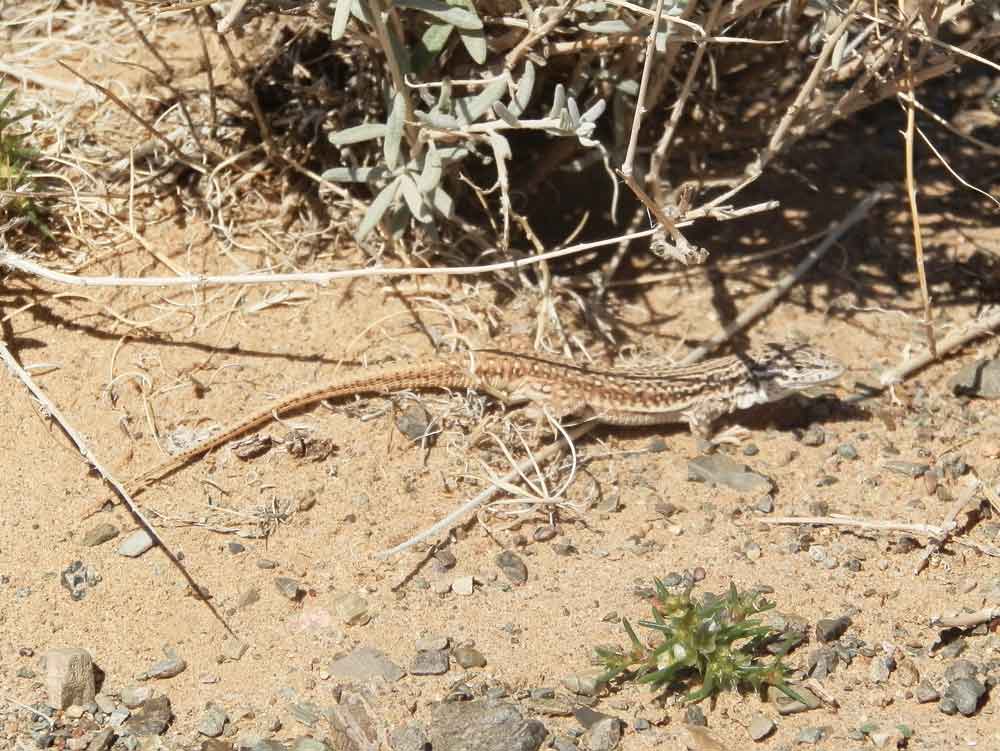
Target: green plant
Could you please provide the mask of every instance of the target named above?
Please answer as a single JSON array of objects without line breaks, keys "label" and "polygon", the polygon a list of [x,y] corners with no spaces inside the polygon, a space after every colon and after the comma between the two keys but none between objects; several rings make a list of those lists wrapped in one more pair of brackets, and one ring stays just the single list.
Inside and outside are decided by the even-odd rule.
[{"label": "green plant", "polygon": [[[733,584],[726,596],[706,595],[699,601],[692,597],[690,588],[678,595],[670,594],[661,581],[656,580],[656,594],[653,605],[653,621],[640,621],[638,625],[658,631],[664,638],[649,648],[641,642],[627,619],[623,624],[632,644],[631,651],[598,648],[597,654],[608,670],[602,678],[607,682],[620,677],[631,678],[665,691],[677,687],[688,688],[687,702],[697,702],[722,690],[741,690],[749,687],[760,693],[766,686],[773,686],[795,700],[803,701],[786,683],[788,669],[780,660],[799,640],[798,635],[780,640],[780,634],[752,617],[775,606],[753,592],[739,592]],[[764,648],[777,644],[777,656],[766,663],[762,658]]]},{"label": "green plant", "polygon": [[28,133],[16,131],[13,127],[19,120],[32,114],[31,110],[17,113],[10,113],[16,92],[11,90],[0,101],[0,210],[9,215],[22,217],[46,235],[52,237],[43,221],[44,210],[29,196],[23,194],[26,188],[30,188],[32,181],[31,167],[39,153],[24,143]]}]

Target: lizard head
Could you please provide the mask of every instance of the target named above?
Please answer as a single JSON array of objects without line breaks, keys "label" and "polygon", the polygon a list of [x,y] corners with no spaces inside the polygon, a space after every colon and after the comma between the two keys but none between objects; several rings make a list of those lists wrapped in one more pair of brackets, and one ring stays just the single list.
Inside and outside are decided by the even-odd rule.
[{"label": "lizard head", "polygon": [[766,394],[769,401],[821,384],[838,379],[846,371],[841,364],[827,355],[807,345],[770,343],[746,352],[747,363],[758,385]]}]

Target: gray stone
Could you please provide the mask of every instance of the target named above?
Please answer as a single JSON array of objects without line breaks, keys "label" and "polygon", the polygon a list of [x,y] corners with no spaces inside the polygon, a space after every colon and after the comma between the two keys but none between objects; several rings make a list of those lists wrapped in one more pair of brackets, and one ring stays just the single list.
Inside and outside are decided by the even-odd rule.
[{"label": "gray stone", "polygon": [[333,600],[333,606],[338,618],[346,625],[355,626],[368,624],[371,617],[368,611],[368,604],[366,600],[356,593],[352,592],[341,595]]},{"label": "gray stone", "polygon": [[773,483],[767,478],[761,475],[750,471],[748,467],[723,454],[702,455],[688,462],[688,479],[693,481],[725,486],[740,492],[758,494],[770,493],[773,489]]},{"label": "gray stone", "polygon": [[197,729],[200,734],[212,738],[217,738],[223,733],[228,717],[224,709],[216,704],[210,703],[207,707]]},{"label": "gray stone", "polygon": [[449,638],[446,636],[433,636],[416,639],[415,646],[417,651],[437,651],[447,649],[449,645]]},{"label": "gray stone", "polygon": [[782,692],[774,685],[768,687],[767,694],[768,700],[777,707],[779,714],[785,716],[817,709],[821,706],[821,702],[815,694],[801,686],[794,686],[792,690],[803,699],[805,703],[793,699]]},{"label": "gray stone", "polygon": [[82,705],[92,702],[95,696],[95,683],[92,657],[86,650],[79,648],[50,649],[45,653],[46,685],[48,704],[57,709],[64,709],[74,704]]},{"label": "gray stone", "polygon": [[293,744],[290,751],[330,751],[330,747],[325,743],[312,737],[302,736],[297,739]]},{"label": "gray stone", "polygon": [[128,709],[134,709],[140,706],[152,697],[154,693],[152,688],[144,686],[128,685],[121,690],[119,695],[122,702]]},{"label": "gray stone", "polygon": [[813,745],[817,744],[823,739],[825,732],[823,728],[813,727],[807,727],[801,729],[797,737],[796,742],[799,744],[806,744]]},{"label": "gray stone", "polygon": [[92,736],[86,748],[87,751],[108,751],[111,747],[115,739],[113,728],[104,728]]},{"label": "gray stone", "polygon": [[562,680],[562,685],[570,692],[578,695],[587,696],[596,696],[605,683],[601,679],[605,671],[601,670],[594,670],[568,676]]},{"label": "gray stone", "polygon": [[617,717],[605,717],[594,723],[583,736],[587,748],[591,751],[611,751],[617,747],[621,740],[622,734],[622,722]]},{"label": "gray stone", "polygon": [[547,730],[541,722],[531,719],[525,719],[516,705],[498,701],[484,700],[458,703],[441,703],[434,707],[428,734],[433,751],[537,751],[547,736]]},{"label": "gray stone", "polygon": [[949,380],[949,387],[956,396],[972,396],[989,399],[1000,399],[1000,359],[989,360],[983,359],[967,365]]},{"label": "gray stone", "polygon": [[975,714],[980,700],[986,691],[985,685],[976,678],[959,678],[949,683],[941,700],[943,704],[947,699],[953,703],[958,712],[965,716],[971,716]]},{"label": "gray stone", "polygon": [[804,446],[815,447],[822,446],[825,442],[826,438],[826,434],[822,427],[818,426],[813,426],[806,430],[800,439],[800,441]]},{"label": "gray stone", "polygon": [[146,701],[123,725],[123,731],[131,735],[142,737],[147,736],[162,735],[168,728],[173,718],[169,697],[162,695],[153,697]]},{"label": "gray stone", "polygon": [[285,597],[293,601],[297,601],[304,596],[305,591],[298,581],[289,577],[279,577],[275,579],[275,584],[279,592]]},{"label": "gray stone", "polygon": [[899,474],[916,479],[922,477],[930,468],[929,464],[912,462],[901,460],[888,460],[883,463],[883,468],[893,472]]},{"label": "gray stone", "polygon": [[460,647],[453,650],[452,655],[461,667],[465,669],[478,668],[485,667],[487,663],[486,659],[478,650],[468,647]]},{"label": "gray stone", "polygon": [[99,710],[105,714],[109,714],[115,710],[117,705],[113,698],[103,693],[95,694],[94,700]]},{"label": "gray stone", "polygon": [[118,708],[109,714],[108,718],[108,722],[112,727],[119,728],[127,721],[131,714],[130,710],[124,707]]},{"label": "gray stone", "polygon": [[168,651],[168,656],[164,659],[157,662],[148,670],[138,677],[139,680],[159,679],[165,679],[174,677],[182,672],[186,669],[187,665],[186,661],[177,655]]},{"label": "gray stone", "polygon": [[333,661],[328,669],[333,677],[344,681],[365,682],[376,677],[392,682],[397,681],[406,674],[401,668],[386,657],[381,651],[368,647],[357,649],[345,656]]},{"label": "gray stone", "polygon": [[153,547],[154,541],[148,532],[144,529],[139,529],[126,536],[119,545],[117,552],[123,556],[133,558],[138,557]]},{"label": "gray stone", "polygon": [[852,622],[850,618],[845,616],[834,619],[821,619],[816,624],[816,636],[819,642],[824,643],[835,641],[841,637],[847,630],[851,626]]},{"label": "gray stone", "polygon": [[414,658],[409,671],[411,675],[441,675],[447,672],[450,666],[449,653],[445,650],[431,650],[427,651],[418,652]]},{"label": "gray stone", "polygon": [[856,460],[859,455],[857,450],[853,444],[845,443],[837,447],[837,454],[842,458],[848,460]]},{"label": "gray stone", "polygon": [[920,681],[915,690],[915,697],[919,703],[928,703],[938,701],[940,697],[939,691],[926,679]]},{"label": "gray stone", "polygon": [[956,659],[944,670],[944,678],[948,681],[953,681],[962,678],[973,678],[978,674],[979,670],[975,663],[966,659]]},{"label": "gray stone", "polygon": [[760,742],[769,736],[776,728],[776,724],[768,717],[762,714],[758,714],[753,717],[747,731],[754,742]]},{"label": "gray stone", "polygon": [[511,583],[518,585],[525,583],[528,576],[527,568],[523,560],[515,553],[509,550],[505,550],[496,557],[495,562]]},{"label": "gray stone", "polygon": [[429,742],[426,734],[420,726],[414,723],[409,725],[397,728],[392,733],[390,737],[390,745],[393,751],[425,751]]},{"label": "gray stone", "polygon": [[87,530],[81,541],[84,546],[91,547],[100,545],[116,537],[119,533],[118,528],[109,523],[101,523]]},{"label": "gray stone", "polygon": [[894,658],[890,656],[878,656],[872,662],[869,669],[869,678],[872,682],[877,684],[887,682],[896,665]]},{"label": "gray stone", "polygon": [[223,643],[222,654],[223,661],[239,661],[248,649],[248,645],[244,642],[238,639],[230,637],[225,639]]}]

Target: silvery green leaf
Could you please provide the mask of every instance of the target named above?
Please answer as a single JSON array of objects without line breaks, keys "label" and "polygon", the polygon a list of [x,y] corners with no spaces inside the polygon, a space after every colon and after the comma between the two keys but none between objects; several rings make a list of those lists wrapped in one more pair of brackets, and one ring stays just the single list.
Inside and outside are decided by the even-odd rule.
[{"label": "silvery green leaf", "polygon": [[593,23],[583,22],[579,24],[580,28],[586,31],[599,34],[634,33],[634,29],[623,21],[619,20],[607,20]]},{"label": "silvery green leaf", "polygon": [[385,137],[387,129],[385,124],[371,123],[349,128],[329,134],[329,139],[332,144],[338,146],[342,146],[374,139]]},{"label": "silvery green leaf", "polygon": [[536,78],[535,73],[535,68],[529,59],[525,65],[524,73],[519,80],[513,97],[510,106],[510,110],[516,116],[520,116],[527,108],[530,102]]},{"label": "silvery green leaf", "polygon": [[489,135],[489,139],[497,161],[510,159],[512,154],[509,142],[503,135],[496,131],[491,131]]},{"label": "silvery green leaf", "polygon": [[459,29],[474,30],[483,28],[483,24],[476,13],[461,7],[450,6],[438,0],[393,0],[392,5],[396,7],[414,9],[428,14],[441,21],[452,25]]},{"label": "silvery green leaf", "polygon": [[501,102],[497,101],[493,106],[493,110],[496,115],[508,125],[513,128],[516,128],[520,126],[520,122],[516,116]]},{"label": "silvery green leaf", "polygon": [[454,202],[451,197],[442,187],[438,186],[435,190],[432,197],[432,203],[435,209],[443,216],[450,219],[453,215],[454,206]]},{"label": "silvery green leaf", "polygon": [[412,69],[410,52],[408,47],[404,41],[400,39],[396,31],[396,26],[392,24],[388,24],[386,28],[392,52],[398,62],[399,68],[404,76],[413,72]]},{"label": "silvery green leaf", "polygon": [[615,88],[624,95],[634,97],[638,95],[639,89],[639,83],[633,79],[626,79],[616,83]]},{"label": "silvery green leaf", "polygon": [[401,92],[396,92],[393,97],[391,110],[386,123],[386,133],[383,147],[386,164],[390,170],[395,170],[398,162],[405,118],[405,100]]},{"label": "silvery green leaf", "polygon": [[550,109],[549,116],[550,120],[559,117],[566,104],[566,94],[564,85],[560,83],[556,86],[554,94],[552,107]]},{"label": "silvery green leaf", "polygon": [[602,1],[590,2],[577,4],[573,9],[577,12],[587,14],[597,14],[605,12],[607,8],[606,4]]},{"label": "silvery green leaf", "polygon": [[373,17],[367,2],[363,2],[360,0],[352,0],[351,5],[351,15],[371,27],[375,26]]},{"label": "silvery green leaf", "polygon": [[369,206],[359,226],[355,236],[358,242],[363,240],[379,222],[394,200],[399,189],[402,177],[398,177],[381,190]]},{"label": "silvery green leaf", "polygon": [[438,23],[430,25],[425,31],[422,37],[422,43],[425,49],[431,53],[438,53],[443,49],[454,28],[451,24]]},{"label": "silvery green leaf", "polygon": [[485,62],[487,55],[487,43],[483,29],[467,30],[460,29],[459,32],[461,40],[470,56],[476,63],[481,64]]},{"label": "silvery green leaf", "polygon": [[447,146],[436,149],[438,156],[442,163],[464,159],[471,152],[466,146]]},{"label": "silvery green leaf", "polygon": [[442,160],[433,141],[428,144],[428,148],[424,155],[424,166],[418,184],[421,193],[428,194],[440,183],[443,171],[443,165]]},{"label": "silvery green leaf", "polygon": [[567,101],[567,108],[570,118],[570,120],[574,127],[580,123],[580,114],[578,106],[574,97],[569,97]]},{"label": "silvery green leaf", "polygon": [[399,238],[407,228],[411,216],[409,210],[404,204],[395,209],[388,212],[383,221],[383,226],[390,235],[395,238]]},{"label": "silvery green leaf", "polygon": [[404,199],[415,219],[420,222],[425,224],[432,217],[416,182],[410,174],[404,174],[399,178],[400,182],[400,189]]},{"label": "silvery green leaf", "polygon": [[351,13],[352,0],[337,0],[330,35],[332,40],[336,41],[342,38],[345,32]]},{"label": "silvery green leaf", "polygon": [[657,32],[654,41],[655,50],[661,54],[666,51],[668,36],[669,38],[669,31]]},{"label": "silvery green leaf", "polygon": [[427,125],[444,130],[451,130],[458,129],[461,125],[459,119],[451,115],[439,112],[426,112],[417,111],[415,114],[416,118]]},{"label": "silvery green leaf", "polygon": [[467,123],[473,123],[492,108],[493,104],[500,100],[507,91],[507,82],[503,76],[489,83],[477,96],[462,99],[457,102],[457,115]]},{"label": "silvery green leaf", "polygon": [[830,61],[830,65],[832,69],[836,69],[840,68],[843,58],[845,48],[848,41],[848,34],[842,34],[835,44]]},{"label": "silvery green leaf", "polygon": [[581,122],[586,122],[593,123],[603,114],[606,108],[606,101],[602,99],[598,99],[581,117]]},{"label": "silvery green leaf", "polygon": [[323,179],[333,182],[342,183],[372,183],[388,175],[389,171],[385,167],[379,166],[374,167],[336,167],[328,169],[322,173]]}]

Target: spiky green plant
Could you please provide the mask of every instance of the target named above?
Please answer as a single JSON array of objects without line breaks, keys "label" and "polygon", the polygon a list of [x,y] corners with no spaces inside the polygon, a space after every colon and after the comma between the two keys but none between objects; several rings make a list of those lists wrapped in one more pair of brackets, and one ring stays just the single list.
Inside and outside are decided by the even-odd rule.
[{"label": "spiky green plant", "polygon": [[[751,688],[760,694],[768,686],[773,686],[795,700],[803,701],[786,683],[788,669],[780,660],[800,639],[796,635],[780,640],[780,634],[752,617],[775,606],[754,592],[739,592],[732,583],[726,596],[705,595],[700,601],[692,597],[690,588],[681,594],[671,595],[661,581],[655,580],[657,593],[653,601],[653,620],[639,622],[640,626],[653,629],[663,636],[662,641],[649,648],[640,641],[630,623],[624,619],[624,626],[633,647],[628,651],[598,648],[596,653],[608,671],[601,677],[605,680],[632,679],[664,691],[674,688],[687,688],[686,702],[697,702],[725,689],[740,690]],[[763,659],[764,648],[777,643],[776,655],[768,661]]]},{"label": "spiky green plant", "polygon": [[20,120],[32,114],[32,111],[10,112],[16,93],[12,90],[0,98],[0,222],[4,213],[21,216],[46,235],[52,237],[43,220],[44,209],[30,197],[22,194],[24,188],[31,187],[32,179],[31,168],[39,153],[26,144],[27,133],[17,130],[14,126]]}]

